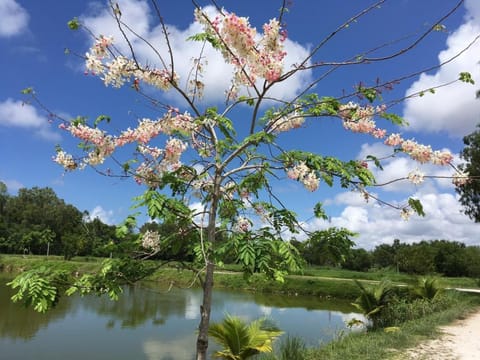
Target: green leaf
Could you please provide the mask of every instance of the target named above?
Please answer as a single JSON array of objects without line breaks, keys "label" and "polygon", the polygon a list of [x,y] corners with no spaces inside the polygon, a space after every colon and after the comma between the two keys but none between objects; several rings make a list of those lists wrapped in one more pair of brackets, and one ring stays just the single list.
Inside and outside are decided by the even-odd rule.
[{"label": "green leaf", "polygon": [[396,114],[390,113],[380,113],[379,115],[380,117],[390,121],[392,123],[396,125],[403,126],[408,125],[408,122],[400,116]]},{"label": "green leaf", "polygon": [[413,198],[409,198],[408,203],[412,209],[413,210],[420,216],[425,216],[425,214],[423,210],[423,207],[420,201],[420,200]]},{"label": "green leaf", "polygon": [[374,162],[375,166],[381,170],[383,170],[383,168],[378,158],[372,155],[368,155],[367,154],[366,159],[370,160]]},{"label": "green leaf", "polygon": [[67,24],[70,30],[78,30],[80,28],[80,24],[78,18],[74,17],[72,20],[68,21],[68,23]]},{"label": "green leaf", "polygon": [[213,48],[217,49],[221,49],[222,48],[222,44],[220,40],[212,34],[210,33],[204,32],[206,33],[201,33],[195,34],[187,38],[188,41],[196,41],[207,42],[211,44]]},{"label": "green leaf", "polygon": [[101,115],[99,116],[98,116],[94,122],[93,126],[96,127],[97,127],[100,122],[105,121],[108,123],[110,122],[111,118],[109,116],[105,115]]},{"label": "green leaf", "polygon": [[472,78],[471,74],[468,72],[461,72],[459,76],[459,80],[466,83],[475,84],[475,82]]},{"label": "green leaf", "polygon": [[371,103],[376,100],[379,95],[379,94],[375,88],[369,88],[361,86],[360,85],[357,89],[357,91],[361,94]]},{"label": "green leaf", "polygon": [[323,207],[322,203],[318,202],[320,203],[315,204],[314,209],[314,213],[315,217],[320,218],[326,220],[328,219],[328,217],[323,208]]},{"label": "green leaf", "polygon": [[77,117],[71,120],[71,125],[74,126],[81,125],[85,125],[87,120],[87,117],[81,116],[77,116]]},{"label": "green leaf", "polygon": [[33,88],[31,87],[27,87],[29,88],[26,88],[22,90],[21,89],[21,94],[27,95],[28,94],[33,94],[34,92]]}]

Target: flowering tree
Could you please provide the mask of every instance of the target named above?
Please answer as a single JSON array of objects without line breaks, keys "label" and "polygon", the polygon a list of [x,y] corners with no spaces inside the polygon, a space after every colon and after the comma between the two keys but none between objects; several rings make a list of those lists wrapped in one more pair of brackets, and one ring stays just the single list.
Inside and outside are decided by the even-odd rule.
[{"label": "flowering tree", "polygon": [[[327,63],[315,60],[323,46],[339,33],[384,2],[379,1],[354,16],[317,44],[303,60],[290,68],[285,67],[287,34],[284,19],[288,4],[283,1],[278,17],[265,23],[260,32],[245,18],[217,7],[207,9],[196,5],[193,16],[203,30],[188,40],[202,44],[201,51],[194,60],[188,79],[181,79],[176,70],[178,63],[169,33],[156,2],[151,2],[163,32],[165,52],[161,52],[123,21],[122,8],[111,2],[111,11],[124,39],[114,39],[106,34],[93,34],[94,44],[84,56],[87,74],[97,76],[108,86],[118,88],[128,85],[140,96],[145,96],[164,113],[156,119],[140,118],[136,127],[107,133],[110,117],[101,114],[93,124],[82,118],[70,120],[51,114],[60,121],[60,127],[80,141],[83,154],[72,154],[58,147],[55,159],[67,172],[92,167],[104,175],[131,177],[147,189],[137,200],[139,208],[145,206],[150,217],[159,222],[176,221],[179,232],[198,235],[192,247],[196,257],[195,266],[203,291],[197,347],[197,359],[206,359],[214,270],[222,261],[223,254],[233,252],[246,273],[261,272],[281,281],[288,271],[300,268],[301,262],[296,250],[282,235],[285,231],[296,233],[304,231],[295,213],[284,206],[271,184],[282,180],[299,182],[310,192],[317,191],[321,183],[331,186],[335,184],[356,191],[367,200],[383,201],[370,192],[377,185],[371,167],[381,167],[382,160],[372,155],[365,159],[345,161],[317,153],[285,147],[283,137],[293,136],[295,129],[307,126],[309,121],[323,117],[337,119],[347,132],[363,133],[384,141],[396,156],[403,154],[419,162],[453,167],[453,181],[460,183],[468,180],[468,175],[454,170],[451,154],[389,132],[376,122],[383,121],[399,125],[407,125],[401,117],[388,112],[391,103],[382,103],[380,93],[409,76],[370,86],[359,85],[350,93],[338,98],[318,95],[310,90],[325,76],[340,67],[392,59],[411,50],[431,33],[441,28],[441,22],[461,5],[463,1],[406,47],[381,58],[368,57],[369,52],[341,62]],[[107,291],[113,299],[118,295],[124,282],[140,279],[151,273],[157,266],[133,263],[156,253],[172,239],[148,230],[131,244],[136,255],[107,261],[99,274],[88,274],[71,281],[66,294]],[[212,46],[232,69],[231,86],[225,90],[225,104],[207,107],[201,99],[206,87],[201,76],[207,64],[203,50]],[[22,275],[11,284],[19,289],[16,299],[25,299],[43,311],[55,302],[59,294],[53,274]],[[327,71],[289,100],[271,97],[273,89],[299,74],[323,67]],[[420,202],[412,196],[407,203],[399,205],[384,203],[397,209],[406,220],[412,213],[424,215]],[[176,93],[183,105],[174,107],[152,97],[153,90]],[[136,53],[132,36],[151,49],[156,58],[143,61]],[[420,185],[426,175],[416,169],[403,178]],[[119,228],[119,234],[127,234],[136,221],[132,215]],[[319,202],[314,208],[315,217],[327,218]],[[45,281],[42,292],[32,292],[32,283]],[[130,53],[122,53],[116,45],[117,41],[125,42]],[[115,154],[132,150],[129,159],[119,160]],[[69,23],[70,28],[79,30],[83,25],[76,19]],[[42,107],[32,89],[24,90]],[[469,82],[469,75],[465,73],[457,80]],[[194,200],[201,203],[200,209],[191,206]],[[59,274],[63,284],[67,274]],[[111,168],[111,163],[119,165],[116,171]]]}]

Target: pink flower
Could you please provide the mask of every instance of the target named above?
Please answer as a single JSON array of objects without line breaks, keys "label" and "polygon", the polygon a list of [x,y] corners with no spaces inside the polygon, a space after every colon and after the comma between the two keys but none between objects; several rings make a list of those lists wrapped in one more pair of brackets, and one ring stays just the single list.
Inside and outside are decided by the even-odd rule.
[{"label": "pink flower", "polygon": [[397,146],[401,144],[402,144],[403,140],[401,136],[400,135],[396,133],[393,133],[388,136],[384,143],[389,146]]}]

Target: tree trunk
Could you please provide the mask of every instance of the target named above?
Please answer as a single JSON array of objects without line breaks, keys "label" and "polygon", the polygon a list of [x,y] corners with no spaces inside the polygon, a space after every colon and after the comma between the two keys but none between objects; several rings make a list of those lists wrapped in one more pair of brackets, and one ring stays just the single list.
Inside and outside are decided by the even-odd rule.
[{"label": "tree trunk", "polygon": [[[214,263],[210,261],[210,249],[204,254],[206,265],[206,270],[205,279],[203,285],[203,301],[200,307],[200,313],[201,317],[199,327],[199,331],[197,339],[197,360],[207,360],[208,338],[208,334],[210,319],[214,278]],[[220,196],[220,190],[221,178],[218,169],[214,179],[214,189],[212,193],[212,200],[208,214],[209,216],[207,230],[207,238],[209,243],[213,248],[216,238],[216,216],[218,204]]]},{"label": "tree trunk", "polygon": [[207,360],[208,338],[208,333],[210,318],[212,298],[213,283],[214,265],[213,263],[209,262],[207,266],[205,277],[205,281],[203,285],[203,302],[200,308],[200,312],[201,318],[199,327],[199,331],[197,339],[197,360]]}]

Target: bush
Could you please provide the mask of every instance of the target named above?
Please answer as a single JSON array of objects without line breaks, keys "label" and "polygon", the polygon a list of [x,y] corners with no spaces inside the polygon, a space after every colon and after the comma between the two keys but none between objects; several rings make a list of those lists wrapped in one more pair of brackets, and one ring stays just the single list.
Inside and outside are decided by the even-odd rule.
[{"label": "bush", "polygon": [[435,297],[434,299],[419,298],[411,301],[407,298],[396,299],[383,308],[381,312],[380,311],[379,322],[381,327],[398,326],[404,322],[421,318],[444,310],[455,305],[458,301],[458,297],[453,294],[446,293]]}]

